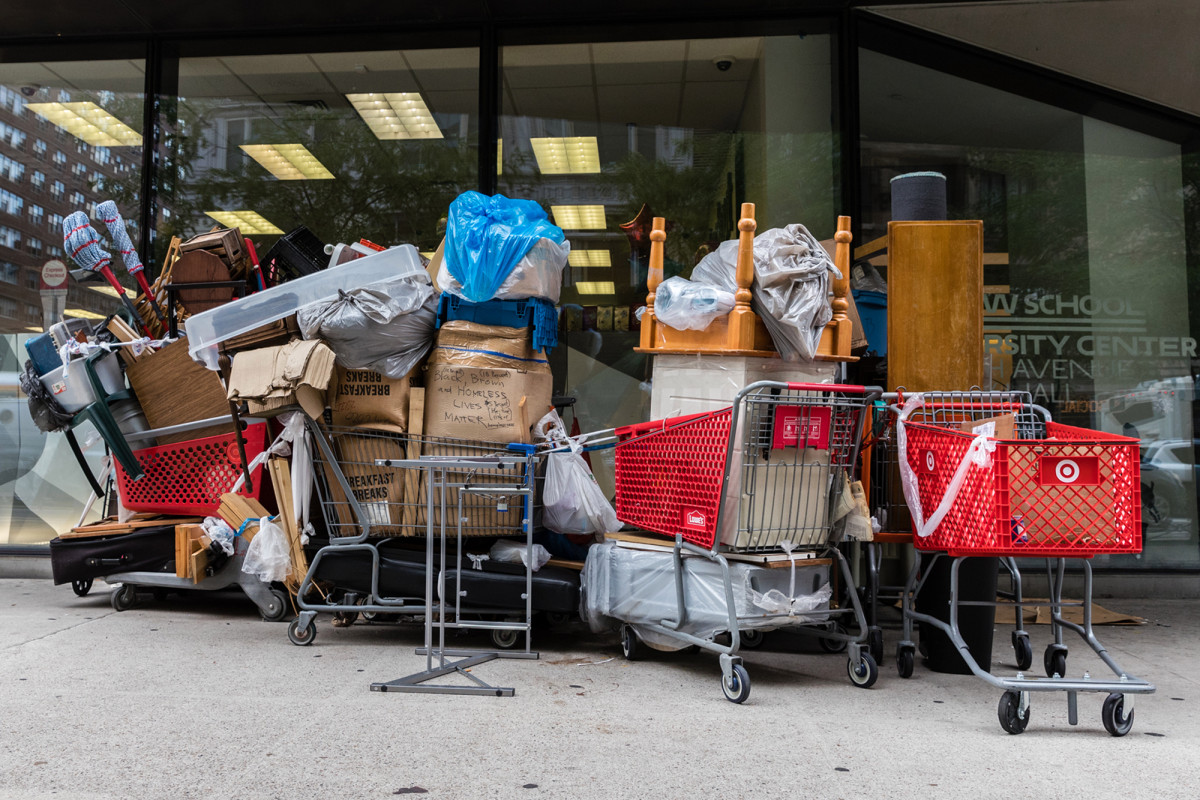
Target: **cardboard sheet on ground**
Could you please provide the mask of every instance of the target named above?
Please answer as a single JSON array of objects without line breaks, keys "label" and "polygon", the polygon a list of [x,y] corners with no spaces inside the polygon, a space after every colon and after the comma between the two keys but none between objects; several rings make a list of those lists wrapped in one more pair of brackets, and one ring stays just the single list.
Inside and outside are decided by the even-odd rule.
[{"label": "cardboard sheet on ground", "polygon": [[[1145,618],[1113,611],[1092,603],[1092,617],[1093,625],[1140,625],[1148,622]],[[1022,603],[1023,619],[1024,624],[1051,624],[1051,609],[1047,598],[1027,598]],[[996,609],[996,625],[1010,625],[1015,623],[1015,608],[1011,606],[1001,606]],[[1084,612],[1081,606],[1063,608],[1061,616],[1067,621],[1082,625]],[[1064,602],[1080,602],[1067,600]]]}]

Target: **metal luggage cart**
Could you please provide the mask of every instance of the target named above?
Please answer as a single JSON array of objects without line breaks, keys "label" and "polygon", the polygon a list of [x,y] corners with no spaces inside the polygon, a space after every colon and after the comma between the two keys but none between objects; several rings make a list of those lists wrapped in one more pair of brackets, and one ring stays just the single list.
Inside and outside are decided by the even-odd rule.
[{"label": "metal luggage cart", "polygon": [[[973,674],[1004,691],[997,710],[1001,726],[1012,735],[1023,732],[1029,722],[1030,692],[1066,691],[1069,723],[1076,725],[1078,692],[1109,693],[1102,707],[1102,722],[1111,735],[1123,736],[1133,727],[1133,695],[1154,693],[1154,685],[1125,673],[1097,639],[1092,627],[1092,556],[1103,553],[1136,553],[1141,551],[1139,443],[1137,439],[1054,423],[1047,410],[1035,405],[1027,392],[924,392],[892,407],[898,418],[899,452],[906,499],[914,518],[915,549],[951,559],[949,622],[915,611],[913,601],[926,580],[917,561],[910,572],[902,598],[904,634],[896,652],[900,677],[911,677],[914,659],[913,622],[930,624],[947,634]],[[1044,653],[1045,679],[1026,677],[1021,670],[1012,678],[995,676],[973,658],[958,627],[959,607],[967,605],[1002,605],[998,602],[960,601],[958,579],[963,559],[974,556],[998,556],[1013,573],[1018,630],[1013,636],[1019,663],[1028,667],[1033,657],[1027,634],[1020,630],[1021,601],[1018,557],[1044,557],[1047,563],[1053,640]],[[1076,631],[1116,676],[1115,680],[1067,677],[1064,629]],[[1067,558],[1078,559],[1083,571],[1083,598],[1080,603],[1062,600]],[[1012,413],[1015,438],[1003,440],[972,424]],[[1082,606],[1083,625],[1063,619],[1063,608]]]},{"label": "metal luggage cart", "polygon": [[[848,644],[848,678],[865,689],[877,681],[878,665],[865,646],[867,623],[855,591],[848,591],[849,607],[816,609],[799,616],[768,612],[738,616],[728,560],[737,553],[801,553],[835,560],[847,588],[855,585],[848,563],[838,548],[831,515],[857,462],[866,412],[882,390],[857,386],[763,382],[751,384],[738,393],[731,408],[618,428],[616,451],[617,510],[619,519],[647,531],[674,537],[675,618],[640,624],[651,631],[720,654],[723,693],[736,704],[749,697],[750,679],[738,653],[747,639],[755,639],[763,630],[783,627]],[[689,610],[684,588],[684,558],[703,557],[720,565],[728,618],[729,645],[685,632]],[[629,657],[638,645],[636,630],[626,623],[621,633],[623,652]],[[857,633],[851,634],[832,623],[852,616]]]},{"label": "metal luggage cart", "polygon": [[[451,611],[415,593],[410,596],[389,596],[380,590],[380,538],[403,536],[427,539],[426,577],[442,586],[451,580],[456,587],[462,570],[472,568],[463,552],[463,539],[474,536],[529,537],[532,532],[538,474],[533,446],[519,445],[519,453],[494,443],[440,438],[362,428],[322,426],[310,420],[306,423],[314,441],[313,466],[317,493],[329,534],[329,542],[315,553],[297,593],[298,617],[289,624],[288,637],[294,645],[310,645],[316,636],[315,615],[331,613],[344,624],[359,617],[388,615],[417,620]],[[458,509],[456,520],[449,521],[457,537],[457,550],[446,559],[444,536],[441,559],[434,565],[430,531],[439,532],[449,512],[426,501],[435,476],[420,469],[396,469],[429,458],[468,460],[504,458],[491,466],[479,464],[440,475],[451,509]],[[491,620],[497,609],[473,608],[456,595],[452,611],[459,626],[491,630],[493,642],[498,648],[514,648],[522,631],[526,633],[525,651],[529,652],[530,594],[527,590],[524,620],[517,619],[516,609],[503,620]],[[361,592],[324,591],[322,600],[309,599],[322,593],[321,566],[323,561],[352,554],[369,560],[369,591]]]}]

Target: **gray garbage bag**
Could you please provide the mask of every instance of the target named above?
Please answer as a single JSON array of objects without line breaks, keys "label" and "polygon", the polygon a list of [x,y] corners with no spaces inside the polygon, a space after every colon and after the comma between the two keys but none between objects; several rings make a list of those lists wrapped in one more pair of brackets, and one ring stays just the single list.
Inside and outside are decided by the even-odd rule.
[{"label": "gray garbage bag", "polygon": [[731,311],[735,304],[735,294],[706,283],[701,283],[674,276],[664,281],[657,287],[654,308],[656,319],[669,327],[679,330],[704,330],[718,317]]},{"label": "gray garbage bag", "polygon": [[357,289],[340,290],[337,299],[306,305],[297,312],[297,322],[305,339],[321,338],[334,351],[338,365],[351,369],[370,369],[394,379],[404,378],[428,352],[432,345],[436,326],[437,298],[427,273],[418,273],[374,283]]},{"label": "gray garbage bag", "polygon": [[[815,237],[802,224],[792,224],[782,228],[770,229],[756,236],[754,242],[755,279],[752,285],[752,306],[767,328],[777,349],[785,360],[812,360],[816,354],[824,326],[832,319],[832,313],[828,297],[831,289],[830,273],[841,275]],[[691,279],[736,293],[736,264],[738,241],[732,240],[723,243],[694,267]]]}]

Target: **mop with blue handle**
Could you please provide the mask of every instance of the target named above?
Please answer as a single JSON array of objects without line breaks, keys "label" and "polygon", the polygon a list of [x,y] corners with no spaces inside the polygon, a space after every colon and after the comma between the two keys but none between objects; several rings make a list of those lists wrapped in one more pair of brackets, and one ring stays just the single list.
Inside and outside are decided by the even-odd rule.
[{"label": "mop with blue handle", "polygon": [[109,200],[98,204],[95,210],[96,218],[104,222],[107,227],[112,243],[121,253],[127,272],[134,277],[160,322],[166,327],[166,319],[144,275],[144,267],[131,241],[124,222],[114,201]]},{"label": "mop with blue handle", "polygon": [[116,278],[111,269],[112,260],[109,254],[99,246],[99,236],[89,223],[86,215],[81,211],[75,211],[63,220],[64,244],[65,252],[81,267],[101,274],[114,289],[132,315],[134,323],[145,333],[145,328],[136,308],[125,293],[125,289]]}]

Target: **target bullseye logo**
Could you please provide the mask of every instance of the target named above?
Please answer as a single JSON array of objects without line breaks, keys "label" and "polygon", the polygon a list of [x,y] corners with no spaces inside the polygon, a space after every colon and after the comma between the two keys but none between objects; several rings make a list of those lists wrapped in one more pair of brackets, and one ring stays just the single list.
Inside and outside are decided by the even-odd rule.
[{"label": "target bullseye logo", "polygon": [[1074,482],[1080,477],[1080,470],[1078,465],[1073,459],[1065,459],[1055,464],[1055,475],[1061,482],[1069,484]]},{"label": "target bullseye logo", "polygon": [[935,471],[935,459],[933,451],[927,451],[925,458],[925,462],[927,470],[931,472]]},{"label": "target bullseye logo", "polygon": [[1052,457],[1044,456],[1039,459],[1038,482],[1042,485],[1070,486],[1091,485],[1099,485],[1101,480],[1100,458],[1092,456]]},{"label": "target bullseye logo", "polygon": [[936,475],[937,460],[934,450],[921,450],[916,455],[916,466],[923,473],[931,475]]}]

